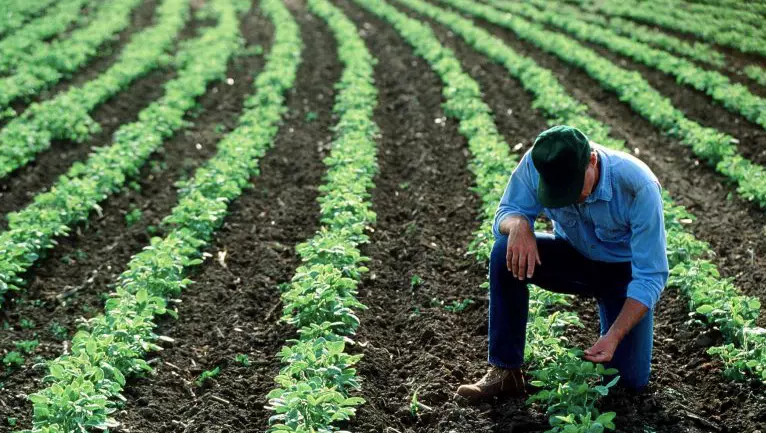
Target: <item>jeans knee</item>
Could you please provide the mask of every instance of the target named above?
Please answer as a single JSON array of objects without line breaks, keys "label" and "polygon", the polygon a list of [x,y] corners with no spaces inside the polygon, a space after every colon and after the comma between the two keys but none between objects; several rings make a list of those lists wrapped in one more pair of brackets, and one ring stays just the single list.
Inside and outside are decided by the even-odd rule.
[{"label": "jeans knee", "polygon": [[496,264],[506,264],[507,244],[508,240],[507,236],[504,235],[497,238],[494,242],[490,257],[490,267]]}]

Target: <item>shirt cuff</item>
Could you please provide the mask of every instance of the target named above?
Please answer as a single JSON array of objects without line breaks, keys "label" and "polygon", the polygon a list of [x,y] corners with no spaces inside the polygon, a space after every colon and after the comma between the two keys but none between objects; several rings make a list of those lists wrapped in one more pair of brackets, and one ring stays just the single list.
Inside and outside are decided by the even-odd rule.
[{"label": "shirt cuff", "polygon": [[635,300],[639,302],[651,310],[653,309],[659,297],[659,293],[654,294],[652,289],[646,285],[642,284],[633,284],[637,281],[634,280],[628,287],[627,293],[627,297]]}]

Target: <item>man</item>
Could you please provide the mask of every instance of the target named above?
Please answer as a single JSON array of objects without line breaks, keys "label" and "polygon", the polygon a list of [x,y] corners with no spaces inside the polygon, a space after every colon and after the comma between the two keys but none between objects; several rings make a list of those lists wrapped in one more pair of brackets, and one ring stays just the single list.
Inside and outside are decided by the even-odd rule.
[{"label": "man", "polygon": [[[525,386],[522,371],[528,310],[528,283],[556,292],[592,297],[597,300],[600,314],[600,338],[584,354],[586,360],[617,368],[621,377],[618,383],[628,388],[640,389],[646,386],[649,380],[653,333],[653,309],[667,281],[668,271],[661,190],[658,180],[645,164],[628,154],[608,149],[590,142],[582,132],[570,126],[556,126],[540,134],[513,173],[497,210],[493,228],[495,241],[490,260],[489,352],[490,370],[478,383],[460,386],[456,393],[471,400],[502,395],[523,395]],[[542,210],[553,221],[554,235],[535,233],[533,229],[534,220]]]}]

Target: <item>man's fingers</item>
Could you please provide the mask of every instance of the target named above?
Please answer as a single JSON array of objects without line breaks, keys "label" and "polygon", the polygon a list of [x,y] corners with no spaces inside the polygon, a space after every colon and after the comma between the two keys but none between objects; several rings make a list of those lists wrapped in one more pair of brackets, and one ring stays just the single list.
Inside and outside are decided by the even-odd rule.
[{"label": "man's fingers", "polygon": [[529,253],[527,260],[526,278],[532,278],[534,271],[536,262],[535,257],[536,256],[531,253]]},{"label": "man's fingers", "polygon": [[537,264],[540,265],[542,264],[541,261],[539,253],[539,250],[536,250],[535,252]]},{"label": "man's fingers", "polygon": [[518,266],[519,258],[520,254],[516,251],[514,251],[512,256],[511,263],[511,270],[513,274],[513,275],[516,279],[518,276]]},{"label": "man's fingers", "polygon": [[599,363],[607,362],[611,360],[612,356],[606,352],[600,351],[596,352],[592,352],[586,349],[584,359],[592,362]]},{"label": "man's fingers", "polygon": [[517,269],[517,277],[519,280],[523,280],[527,270],[527,255],[525,254],[519,254],[519,261]]}]

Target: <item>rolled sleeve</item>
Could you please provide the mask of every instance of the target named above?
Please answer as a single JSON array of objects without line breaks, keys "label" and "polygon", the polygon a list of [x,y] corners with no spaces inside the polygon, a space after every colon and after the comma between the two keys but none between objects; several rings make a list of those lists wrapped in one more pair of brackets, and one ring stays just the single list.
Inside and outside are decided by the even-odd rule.
[{"label": "rolled sleeve", "polygon": [[646,185],[639,190],[630,208],[632,267],[632,281],[628,284],[627,296],[640,302],[650,309],[654,308],[667,281],[669,272],[668,262],[666,252],[666,242],[661,191],[659,184],[653,182]]},{"label": "rolled sleeve", "polygon": [[513,215],[524,215],[529,221],[530,227],[534,227],[534,222],[538,214],[541,212],[542,208],[537,198],[537,194],[535,188],[537,173],[531,160],[531,153],[527,152],[514,170],[510,178],[495,214],[493,226],[493,233],[496,239],[501,236],[499,229],[501,221],[507,217]]}]

